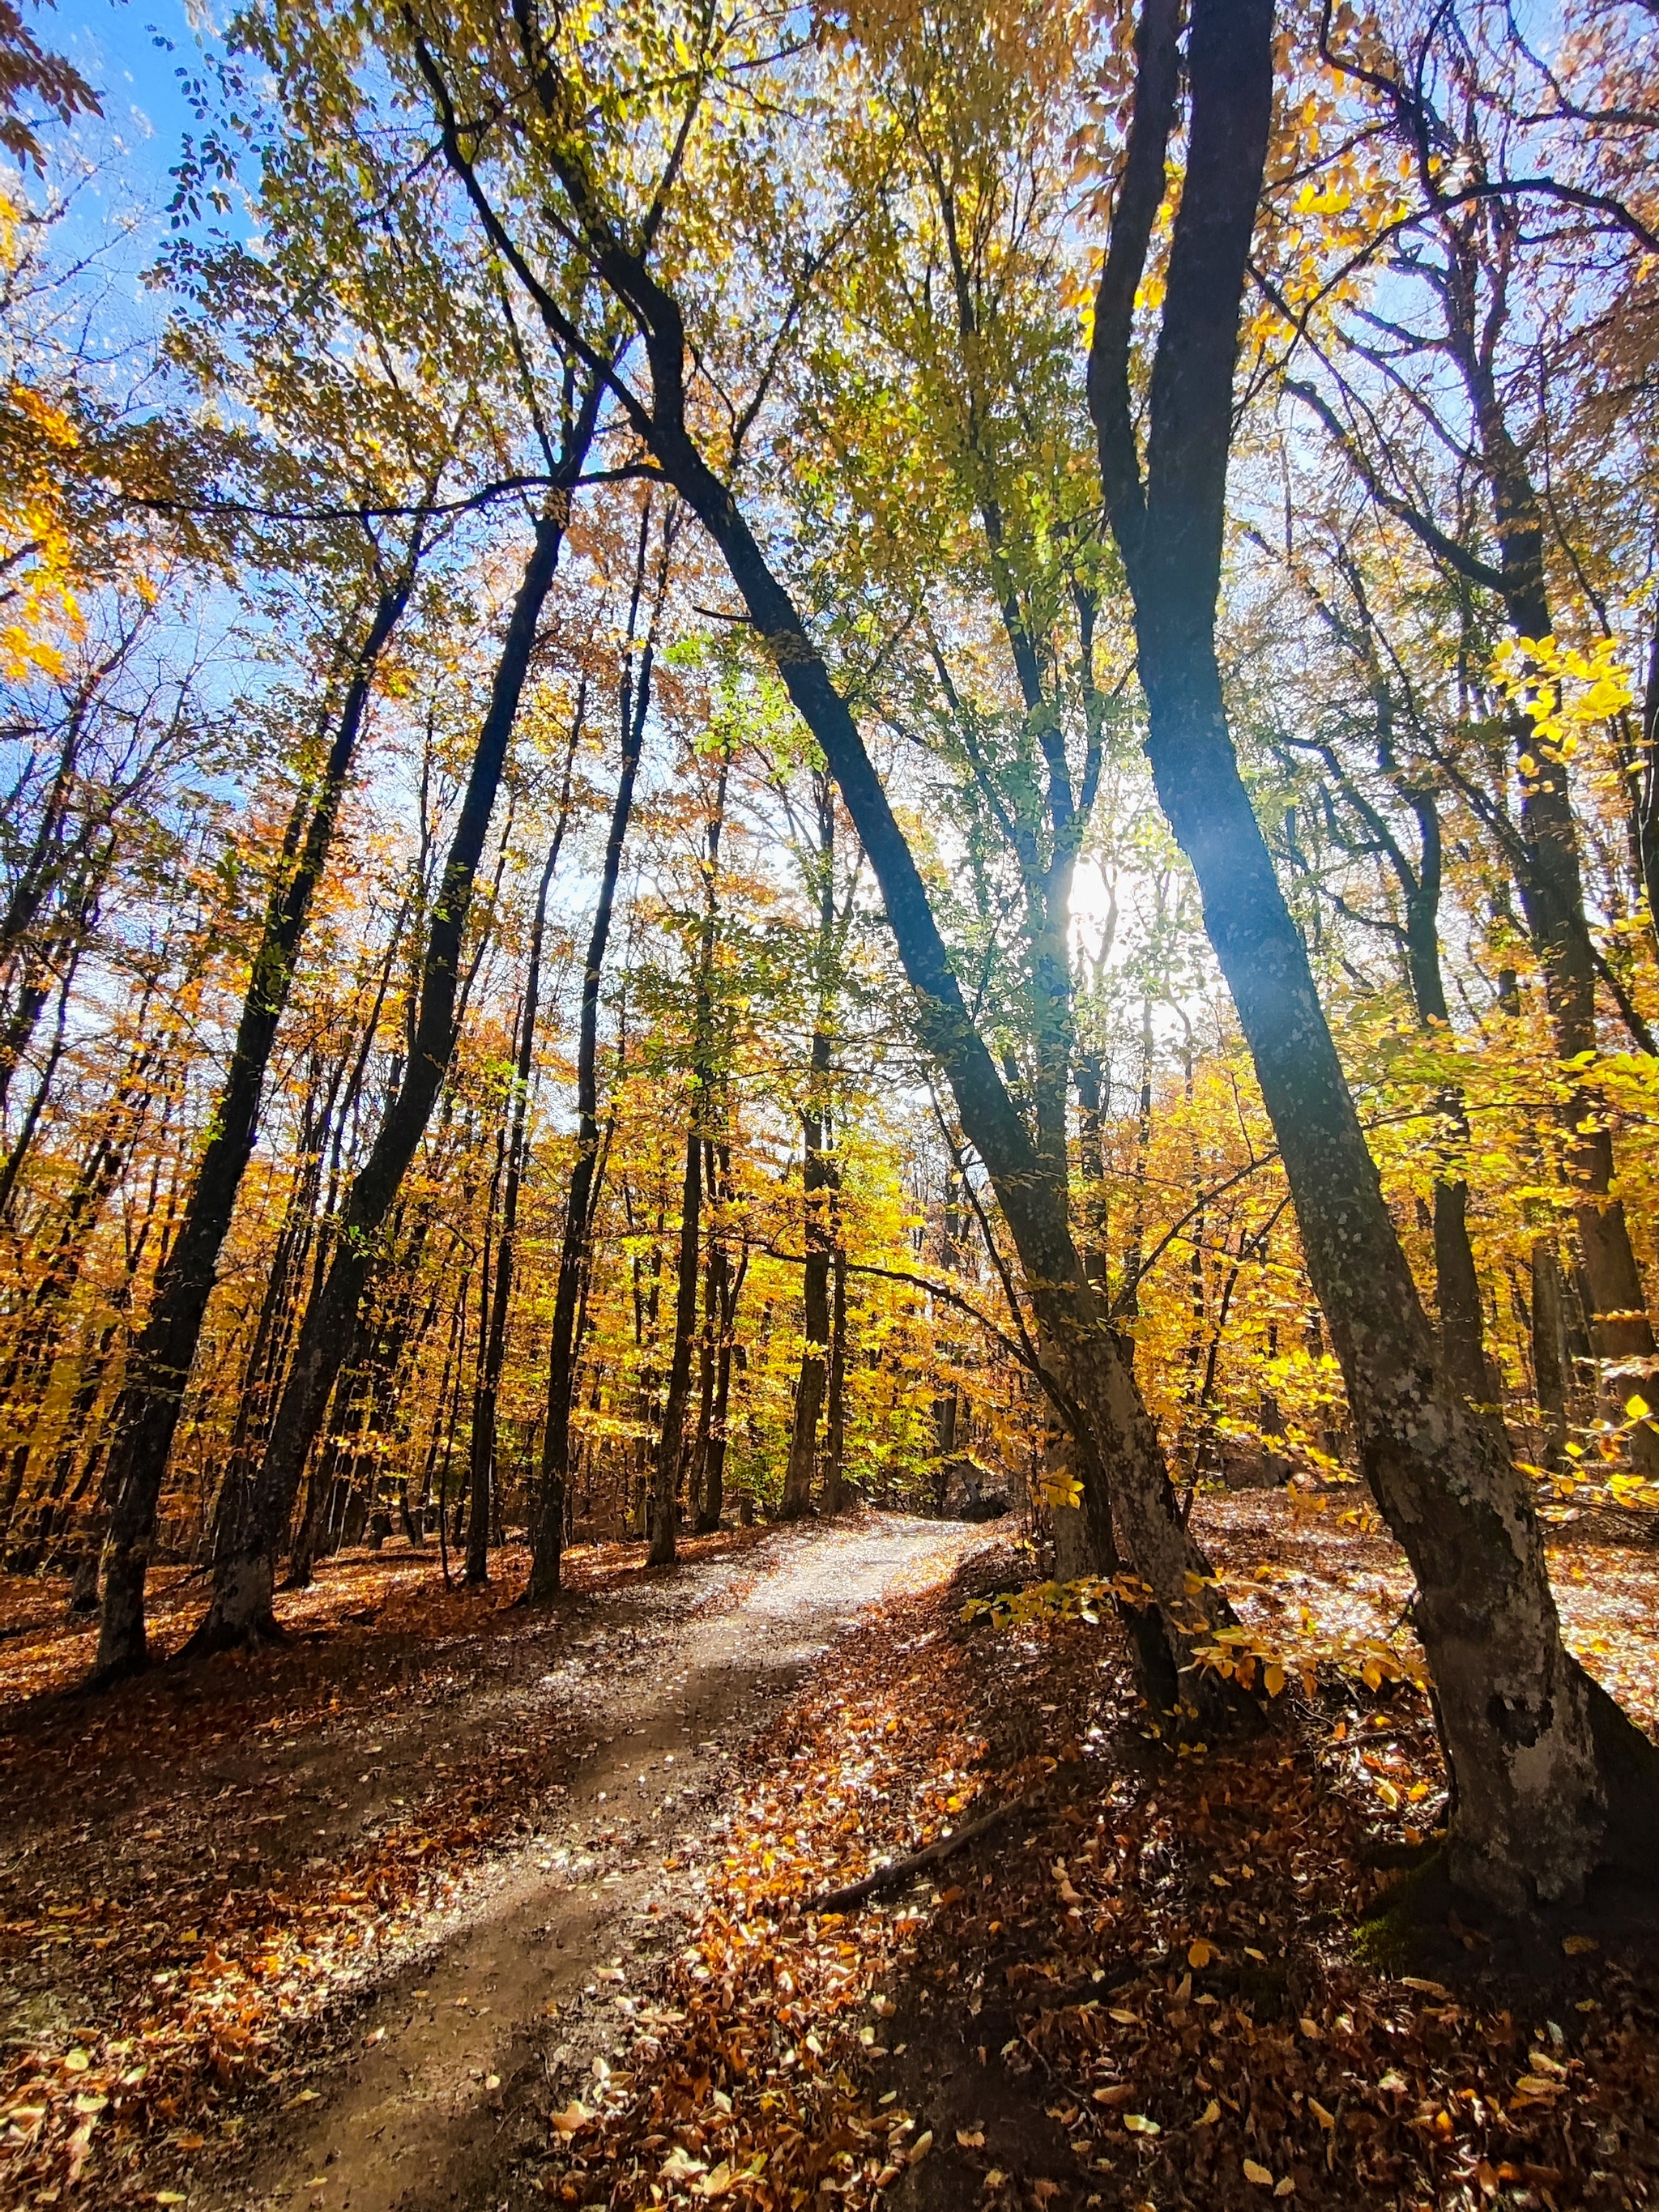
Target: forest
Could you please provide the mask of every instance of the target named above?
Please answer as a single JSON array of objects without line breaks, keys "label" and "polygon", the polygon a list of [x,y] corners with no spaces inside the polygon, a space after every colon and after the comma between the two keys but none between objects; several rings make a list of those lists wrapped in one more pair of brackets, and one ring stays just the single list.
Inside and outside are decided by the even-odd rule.
[{"label": "forest", "polygon": [[1651,0],[247,0],[218,9],[0,0],[0,2162],[9,2204],[645,2205],[1011,2207],[1646,2205],[1659,2170],[1659,9]]}]

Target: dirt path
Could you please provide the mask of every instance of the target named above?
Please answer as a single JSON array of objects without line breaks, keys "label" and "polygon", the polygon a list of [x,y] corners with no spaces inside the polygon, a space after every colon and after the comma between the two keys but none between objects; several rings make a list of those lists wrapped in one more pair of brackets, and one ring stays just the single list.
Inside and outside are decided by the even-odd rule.
[{"label": "dirt path", "polygon": [[[667,1635],[635,1636],[629,1613],[651,1595],[628,1593],[541,1677],[537,1694],[577,1709],[592,1741],[569,1771],[559,1814],[498,1858],[459,1906],[382,1959],[349,2018],[337,2017],[284,2108],[249,2124],[233,2169],[182,2176],[191,2206],[263,2208],[301,2202],[342,2212],[481,2212],[532,2201],[514,2166],[545,2148],[551,2083],[603,2063],[652,1963],[682,1939],[702,1886],[698,1870],[716,1842],[749,1735],[864,1609],[890,1595],[941,1582],[984,1537],[977,1529],[884,1516],[780,1536],[746,1559],[691,1568],[683,1579],[685,1618]],[[752,1580],[739,1605],[706,1605],[738,1571]]]}]

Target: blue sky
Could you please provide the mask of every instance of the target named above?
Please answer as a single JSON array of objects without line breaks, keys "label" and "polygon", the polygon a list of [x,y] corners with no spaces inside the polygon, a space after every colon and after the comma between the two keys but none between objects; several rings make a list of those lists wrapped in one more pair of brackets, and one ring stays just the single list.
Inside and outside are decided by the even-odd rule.
[{"label": "blue sky", "polygon": [[[46,133],[53,156],[47,187],[72,193],[64,242],[75,252],[96,253],[100,270],[129,298],[129,313],[119,319],[147,327],[154,308],[140,280],[167,232],[166,213],[183,138],[198,126],[179,85],[180,74],[200,76],[204,47],[215,36],[208,9],[178,0],[57,0],[57,4],[29,9],[40,42],[68,55],[100,97],[104,118],[79,118],[69,133]],[[217,13],[228,14],[230,0],[213,0]],[[88,172],[76,185],[72,180],[83,162]]]},{"label": "blue sky", "polygon": [[[106,121],[103,143],[116,142],[131,191],[153,204],[170,189],[167,173],[176,162],[180,139],[191,125],[191,112],[179,90],[177,70],[198,65],[202,47],[180,0],[59,0],[56,8],[38,10],[34,25],[42,42],[64,51],[102,97]],[[174,51],[162,51],[157,39],[170,41]]]}]

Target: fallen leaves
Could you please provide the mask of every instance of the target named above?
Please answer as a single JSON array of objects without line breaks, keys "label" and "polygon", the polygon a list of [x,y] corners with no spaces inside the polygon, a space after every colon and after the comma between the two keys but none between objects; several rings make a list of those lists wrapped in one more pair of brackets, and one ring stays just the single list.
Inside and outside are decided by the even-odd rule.
[{"label": "fallen leaves", "polygon": [[[1632,2130],[1659,2100],[1650,2002],[1587,1936],[1559,1942],[1572,1994],[1547,2017],[1481,2000],[1450,1967],[1446,1980],[1371,1972],[1343,1955],[1342,1935],[1385,1883],[1366,1863],[1372,1838],[1398,1838],[1415,1792],[1437,1787],[1427,1713],[1407,1683],[1246,1744],[1173,1760],[1143,1735],[1115,1629],[1048,1617],[1017,1632],[1029,1703],[1011,1712],[1006,1645],[956,1637],[940,1601],[903,1604],[795,1698],[744,1780],[702,1917],[659,1991],[635,1981],[630,2045],[550,2117],[546,2184],[571,2204],[731,2202],[749,2212],[823,2203],[861,2212],[925,2160],[932,2187],[967,2204],[1018,2183],[1023,2201],[1103,2191],[1101,2159],[1133,2173],[1134,2201],[1370,2203],[1457,2203],[1457,2191],[1554,2190],[1589,2159],[1629,2171]],[[378,1849],[272,1905],[273,1882],[253,1891],[246,1919],[194,1913],[186,1929],[160,1929],[143,1994],[155,2040],[70,2031],[21,2060],[3,2107],[13,2154],[61,2181],[78,2157],[82,2201],[96,2202],[101,2148],[167,2097],[235,2090],[270,2061],[273,2005],[311,2001],[398,1905]],[[811,1921],[799,1902],[930,1842],[970,1802],[988,1804],[1032,1792],[1033,1825],[963,1855],[946,1892],[922,1886],[860,1911]],[[21,1942],[126,1940],[108,1899],[38,1902]],[[464,1805],[463,1828],[422,1855],[441,1878],[489,1844],[512,1790]],[[1046,2140],[1050,2107],[1068,2142],[1022,2173],[1023,2113]],[[919,2067],[966,2044],[966,2103]],[[1014,2119],[1006,2136],[978,2117],[986,2067]],[[1451,1956],[1480,1964],[1486,1938],[1452,1923]],[[377,1841],[416,1841],[434,1831],[427,1808]],[[1395,1815],[1375,1790],[1380,1776],[1401,1794]],[[621,1968],[591,1977],[619,1990]]]},{"label": "fallen leaves", "polygon": [[[1457,2177],[1561,2164],[1548,2147],[1593,2087],[1589,2069],[1518,2016],[1480,2008],[1452,1979],[1365,1971],[1330,1944],[1386,1886],[1363,1862],[1382,1808],[1369,1752],[1402,1796],[1434,1781],[1427,1711],[1406,1681],[1294,1734],[1147,1767],[1116,1632],[1049,1613],[1010,1630],[1040,1733],[1004,1735],[1009,1651],[984,1635],[953,1640],[925,1604],[781,1716],[774,1749],[744,1790],[707,1919],[671,1979],[685,2030],[653,2043],[638,2097],[607,2111],[584,2143],[581,2191],[643,2212],[657,2168],[638,2148],[654,2133],[719,2168],[763,2158],[766,2185],[754,2204],[869,2207],[898,2185],[926,2141],[940,2202],[1083,2202],[1309,2203],[1338,2212],[1357,2203],[1456,2202]],[[1047,1822],[1024,1848],[981,1849],[949,1908],[939,1893],[817,1923],[792,1920],[792,1899],[914,1849],[948,1813],[972,1745],[989,1800],[1048,1776]],[[1647,2045],[1620,2045],[1623,2079],[1648,2081]],[[1077,2171],[1070,2183],[1040,2142],[1057,2126]],[[988,2067],[1006,2133],[979,2118]],[[1114,2155],[1134,2177],[1121,2198],[1103,2182]],[[876,2044],[871,2018],[893,2022],[890,2055]],[[893,1718],[902,1718],[902,1754],[885,1755]],[[1570,2014],[1576,2045],[1593,2016]],[[949,2081],[964,2038],[963,2079]]]},{"label": "fallen leaves", "polygon": [[[307,1590],[281,1598],[283,1620],[307,1633],[279,1654],[219,1662],[210,1694],[154,1674],[113,1702],[56,1720],[51,1709],[0,1743],[0,1765],[11,1792],[52,1802],[73,1768],[76,1791],[107,1752],[117,1769],[131,1761],[152,1800],[116,1842],[114,1870],[94,1894],[65,1893],[82,1863],[56,1869],[35,1914],[0,1929],[14,1985],[40,1991],[45,2017],[85,2019],[83,1951],[97,1954],[100,2027],[81,2028],[67,2052],[14,2040],[0,2066],[0,2175],[41,2203],[74,2186],[79,2204],[129,2194],[134,2167],[166,2141],[173,2155],[193,2155],[171,2128],[186,2113],[201,2119],[284,2071],[284,2049],[383,1946],[453,1902],[462,1884],[518,1823],[569,1748],[570,1716],[550,1700],[486,1759],[446,1764],[417,1804],[375,1793],[374,1827],[343,1823],[328,1849],[287,1809],[275,1810],[256,1770],[228,1784],[216,1770],[228,1741],[244,1764],[290,1746],[335,1759],[343,1792],[376,1776],[388,1711],[450,1703],[463,1653],[494,1646],[507,1657],[524,1634],[523,1617],[445,1592],[434,1556],[391,1552],[339,1555]],[[38,1643],[0,1644],[0,1687],[15,1696],[72,1680],[89,1665],[96,1633],[47,1623]],[[585,1546],[571,1555],[575,1590],[611,1589],[644,1572],[644,1547]],[[151,1624],[162,1650],[180,1638],[203,1599],[199,1583],[164,1570]],[[26,1604],[40,1613],[52,1603],[54,1585],[0,1577],[0,1625]],[[696,1540],[692,1549],[746,1550],[759,1531]],[[289,2112],[317,2099],[313,2088],[276,2098]],[[525,1553],[498,1554],[505,1576],[524,1571]],[[144,1846],[126,1869],[119,1844]]]}]

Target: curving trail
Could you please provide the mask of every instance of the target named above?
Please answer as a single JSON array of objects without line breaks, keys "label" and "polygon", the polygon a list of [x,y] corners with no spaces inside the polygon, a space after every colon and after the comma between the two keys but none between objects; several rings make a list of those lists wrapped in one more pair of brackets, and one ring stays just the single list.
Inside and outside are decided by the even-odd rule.
[{"label": "curving trail", "polygon": [[[749,1735],[868,1607],[942,1581],[988,1539],[982,1529],[884,1515],[778,1534],[744,1559],[690,1566],[672,1578],[677,1620],[659,1620],[664,1584],[641,1584],[609,1601],[606,1626],[587,1632],[539,1680],[537,1695],[574,1703],[594,1741],[568,1772],[559,1814],[498,1858],[464,1904],[383,1962],[331,2054],[325,2053],[286,2110],[250,2124],[234,2172],[193,2175],[189,2203],[242,2212],[305,2203],[331,2212],[483,2212],[528,2201],[512,2177],[517,2161],[545,2144],[548,2075],[605,2056],[617,2008],[634,2008],[629,1985],[680,1940],[699,1908],[700,1866],[714,1850]],[[735,1607],[738,1577],[753,1579]]]}]

